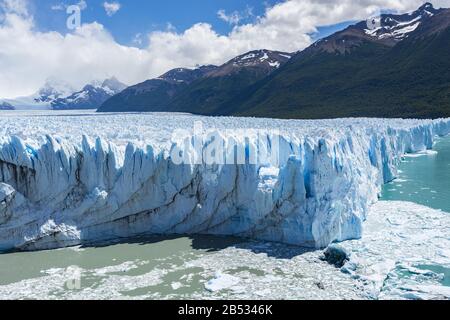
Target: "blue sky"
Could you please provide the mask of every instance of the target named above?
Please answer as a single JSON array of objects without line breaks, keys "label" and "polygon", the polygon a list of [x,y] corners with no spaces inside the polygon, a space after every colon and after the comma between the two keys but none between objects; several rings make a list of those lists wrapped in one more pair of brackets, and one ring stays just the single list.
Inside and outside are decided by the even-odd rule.
[{"label": "blue sky", "polygon": [[[120,0],[115,2],[120,3],[120,9],[112,16],[107,15],[104,8],[104,0],[86,0],[87,6],[82,12],[82,23],[98,22],[105,26],[118,42],[125,45],[145,46],[147,42],[143,36],[154,31],[165,30],[170,27],[179,32],[186,30],[196,23],[202,22],[211,24],[216,32],[224,35],[230,32],[235,24],[229,23],[220,18],[218,13],[221,9],[227,16],[237,12],[241,19],[238,24],[253,23],[260,17],[264,15],[266,8],[281,2],[280,0],[245,0],[166,0],[162,1],[152,0]],[[41,31],[57,31],[61,33],[67,33],[66,23],[67,15],[64,10],[51,10],[55,6],[65,6],[78,3],[78,1],[39,0],[30,2],[30,11],[34,16],[36,27]],[[328,35],[349,24],[349,21],[335,25],[318,28],[319,33],[313,35],[314,39]],[[137,43],[137,35],[141,39],[141,43]]]},{"label": "blue sky", "polygon": [[[266,6],[270,6],[281,1],[271,0],[262,1],[258,0],[192,0],[188,1],[184,0],[119,0],[120,10],[112,16],[107,15],[103,6],[104,0],[87,0],[87,7],[82,13],[82,23],[90,23],[96,21],[105,26],[113,35],[118,42],[124,44],[132,44],[137,34],[145,35],[153,31],[164,30],[169,26],[173,27],[178,31],[184,31],[196,23],[203,22],[211,24],[218,33],[225,34],[231,31],[233,26],[219,18],[218,11],[223,9],[228,15],[238,11],[244,17],[240,23],[253,22],[259,16],[264,14]],[[68,5],[78,3],[76,1],[39,0],[33,2],[31,10],[34,15],[37,27],[44,31],[56,30],[62,33],[67,32],[66,23],[67,15],[65,11],[51,10],[53,6],[61,4]],[[246,15],[250,8],[252,15]]]}]

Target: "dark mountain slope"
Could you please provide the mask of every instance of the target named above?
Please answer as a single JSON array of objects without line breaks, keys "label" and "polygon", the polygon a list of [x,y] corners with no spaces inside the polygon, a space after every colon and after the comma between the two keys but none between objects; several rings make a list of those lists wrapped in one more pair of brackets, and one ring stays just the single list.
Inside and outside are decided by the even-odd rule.
[{"label": "dark mountain slope", "polygon": [[178,94],[170,104],[169,110],[209,115],[225,114],[231,112],[234,106],[234,99],[247,90],[247,88],[264,78],[277,69],[289,60],[290,56],[288,53],[265,50],[258,50],[236,57],[219,68],[193,83]]},{"label": "dark mountain slope", "polygon": [[450,101],[449,97],[450,79],[450,17],[449,10],[439,10],[423,18],[417,28],[410,32],[401,39],[389,42],[376,36],[366,38],[367,33],[363,31],[359,24],[319,42],[299,54],[278,71],[254,88],[236,108],[234,115],[289,118],[328,118],[354,116],[400,117],[431,117],[450,116]]},{"label": "dark mountain slope", "polygon": [[205,66],[195,69],[190,69],[180,68],[174,69],[155,79],[148,80],[142,83],[130,87],[109,99],[99,108],[98,112],[126,112],[133,111],[155,112],[168,111],[168,105],[172,98],[184,88],[194,81],[202,77],[216,69],[216,66]]},{"label": "dark mountain slope", "polygon": [[202,67],[194,70],[186,69],[175,69],[156,79],[153,79],[129,88],[105,102],[99,110],[101,112],[119,112],[130,111],[163,112],[171,111],[176,112],[186,112],[202,114],[216,114],[231,106],[229,102],[254,83],[262,79],[288,61],[291,56],[287,53],[264,50],[256,50],[237,57],[219,67],[211,66]]}]

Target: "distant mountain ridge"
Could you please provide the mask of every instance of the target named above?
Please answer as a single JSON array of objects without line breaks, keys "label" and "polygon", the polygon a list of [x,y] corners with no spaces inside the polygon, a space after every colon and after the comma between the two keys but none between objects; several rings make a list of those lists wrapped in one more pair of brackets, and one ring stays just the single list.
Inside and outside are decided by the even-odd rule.
[{"label": "distant mountain ridge", "polygon": [[177,68],[159,77],[128,88],[120,94],[113,97],[106,101],[99,110],[99,112],[120,112],[129,111],[164,112],[171,111],[192,113],[194,109],[211,110],[208,112],[215,112],[221,109],[224,104],[237,95],[247,87],[262,79],[288,61],[291,55],[287,53],[267,50],[255,50],[234,58],[221,66],[204,66],[194,69]]},{"label": "distant mountain ridge", "polygon": [[59,79],[52,78],[47,80],[43,86],[35,93],[29,96],[19,97],[12,99],[0,99],[0,102],[7,103],[15,109],[20,110],[22,109],[39,110],[51,109],[51,103],[55,100],[69,95],[76,90],[70,85]]},{"label": "distant mountain ridge", "polygon": [[66,97],[58,98],[52,101],[51,104],[52,109],[57,110],[84,109],[97,109],[108,99],[126,89],[126,85],[122,83],[113,77],[100,83],[87,84],[82,90],[73,93]]},{"label": "distant mountain ridge", "polygon": [[30,96],[13,99],[0,99],[0,104],[8,105],[14,109],[34,110],[51,109],[58,110],[81,109],[96,109],[100,107],[102,103],[112,96],[119,93],[127,86],[113,77],[102,81],[95,81],[85,86],[80,90],[76,90],[70,85],[58,79],[51,79],[47,80],[43,87],[34,94]]},{"label": "distant mountain ridge", "polygon": [[0,102],[0,110],[15,110],[14,106],[6,102]]},{"label": "distant mountain ridge", "polygon": [[171,70],[157,78],[149,80],[144,82],[127,88],[118,94],[105,101],[99,109],[99,112],[113,112],[148,111],[158,112],[167,111],[168,106],[173,97],[194,81],[217,69],[216,66],[209,65],[200,67],[195,69],[179,68]]}]

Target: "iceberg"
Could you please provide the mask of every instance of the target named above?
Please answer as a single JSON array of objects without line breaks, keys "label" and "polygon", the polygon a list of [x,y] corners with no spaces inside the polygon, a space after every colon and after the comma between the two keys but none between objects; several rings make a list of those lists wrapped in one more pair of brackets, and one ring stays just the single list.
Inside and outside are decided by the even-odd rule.
[{"label": "iceberg", "polygon": [[209,281],[205,284],[205,289],[209,291],[214,292],[224,290],[229,288],[232,287],[240,282],[240,279],[234,276],[229,275],[218,272],[215,277],[215,278]]},{"label": "iceberg", "polygon": [[[326,247],[332,242],[360,238],[370,206],[376,202],[383,184],[395,178],[397,165],[405,154],[431,150],[435,136],[446,136],[450,131],[450,119],[427,120],[373,119],[344,119],[311,121],[239,118],[212,118],[178,114],[122,114],[118,115],[68,114],[49,115],[2,115],[0,119],[0,250],[36,250],[58,248],[151,234],[194,234],[227,235],[318,248]],[[226,144],[245,151],[244,163],[212,163],[198,162],[198,155],[209,152],[211,141],[195,138],[195,122],[200,122],[221,137]],[[262,153],[262,148],[268,156],[254,163],[248,160],[250,152]],[[181,164],[174,161],[174,150],[182,150],[185,161]],[[269,161],[276,152],[276,163]],[[173,132],[185,133],[174,137]]]}]

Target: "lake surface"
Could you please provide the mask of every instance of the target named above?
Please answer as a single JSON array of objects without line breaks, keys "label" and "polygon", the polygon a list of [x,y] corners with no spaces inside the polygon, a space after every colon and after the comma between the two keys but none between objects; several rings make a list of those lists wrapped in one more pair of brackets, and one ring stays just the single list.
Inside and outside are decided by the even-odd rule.
[{"label": "lake surface", "polygon": [[382,200],[391,201],[389,200],[408,201],[424,205],[432,208],[450,212],[450,138],[444,138],[438,140],[434,148],[437,153],[433,152],[421,155],[411,155],[406,157],[399,167],[399,178],[385,186],[382,193]]},{"label": "lake surface", "polygon": [[366,298],[363,293],[348,276],[319,259],[320,251],[309,252],[301,248],[272,243],[254,242],[231,238],[205,237],[160,238],[150,237],[132,242],[93,248],[72,248],[50,251],[0,255],[0,298],[15,299],[227,299],[338,299],[343,296],[352,299]]},{"label": "lake surface", "polygon": [[[49,251],[0,255],[0,298],[17,299],[218,299],[226,298],[243,299],[364,299],[369,297],[359,283],[346,274],[320,260],[323,251],[309,251],[305,249],[278,244],[244,240],[233,238],[203,237],[189,237],[171,238],[152,237],[132,240],[127,243],[110,244],[91,248],[71,248]],[[401,164],[399,179],[384,186],[381,201],[407,201],[450,212],[450,138],[439,140],[435,147],[436,154],[407,156]],[[423,277],[429,271],[440,275],[439,282],[444,286],[450,286],[450,270],[447,266],[432,264],[421,264],[409,269],[400,268],[396,275],[405,279]],[[416,270],[424,270],[424,275]]]}]

